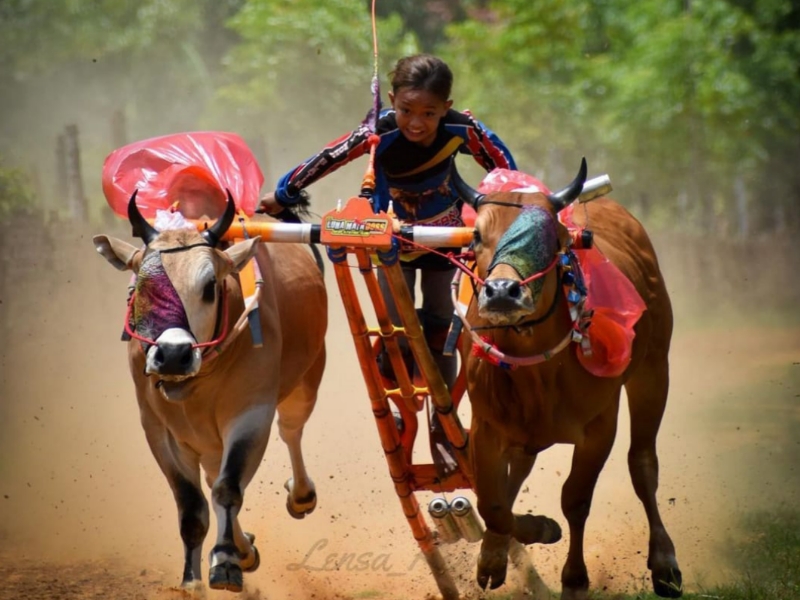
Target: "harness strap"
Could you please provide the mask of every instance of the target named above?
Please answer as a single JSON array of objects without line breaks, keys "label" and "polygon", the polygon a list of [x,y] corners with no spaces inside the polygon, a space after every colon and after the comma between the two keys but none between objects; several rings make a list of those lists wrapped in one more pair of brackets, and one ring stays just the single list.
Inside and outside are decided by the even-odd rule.
[{"label": "harness strap", "polygon": [[411,170],[401,173],[395,174],[386,172],[389,177],[397,178],[411,176],[425,171],[440,163],[455,152],[463,143],[463,139],[453,136],[437,154],[425,163]]}]

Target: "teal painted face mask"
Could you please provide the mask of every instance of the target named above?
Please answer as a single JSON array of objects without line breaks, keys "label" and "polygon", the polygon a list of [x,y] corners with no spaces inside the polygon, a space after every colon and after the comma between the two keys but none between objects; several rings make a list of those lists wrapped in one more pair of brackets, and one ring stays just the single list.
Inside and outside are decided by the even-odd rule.
[{"label": "teal painted face mask", "polygon": [[[550,213],[539,207],[523,207],[520,214],[500,239],[492,261],[489,267],[489,272],[499,264],[507,264],[516,270],[523,280],[534,274],[546,270],[550,264],[558,247],[558,239],[555,221]],[[539,278],[530,283],[535,298],[541,293],[545,279]]]}]

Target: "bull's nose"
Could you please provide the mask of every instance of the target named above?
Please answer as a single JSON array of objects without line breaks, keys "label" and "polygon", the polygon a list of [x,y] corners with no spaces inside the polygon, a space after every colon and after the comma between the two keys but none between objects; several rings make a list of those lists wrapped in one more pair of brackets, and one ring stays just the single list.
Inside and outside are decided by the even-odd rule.
[{"label": "bull's nose", "polygon": [[487,309],[500,312],[508,310],[518,309],[522,298],[522,290],[518,281],[510,279],[494,279],[486,282],[484,291]]},{"label": "bull's nose", "polygon": [[193,349],[191,343],[171,343],[167,344],[159,344],[156,348],[152,358],[152,362],[153,366],[157,372],[163,375],[182,375],[186,374],[190,371],[193,364]]},{"label": "bull's nose", "polygon": [[507,299],[515,301],[519,300],[522,295],[522,289],[517,281],[513,279],[490,279],[486,284],[486,298],[490,300],[496,300],[500,301]]}]

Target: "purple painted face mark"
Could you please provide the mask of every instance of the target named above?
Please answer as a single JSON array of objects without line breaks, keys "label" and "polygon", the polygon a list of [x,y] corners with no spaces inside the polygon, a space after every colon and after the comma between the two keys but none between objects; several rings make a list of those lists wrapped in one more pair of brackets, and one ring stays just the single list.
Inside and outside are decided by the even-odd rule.
[{"label": "purple painted face mark", "polygon": [[166,330],[172,328],[178,328],[190,331],[188,319],[185,309],[179,296],[164,269],[159,252],[151,252],[143,261],[137,277],[136,288],[136,296],[132,316],[134,330],[141,336],[155,341]]}]

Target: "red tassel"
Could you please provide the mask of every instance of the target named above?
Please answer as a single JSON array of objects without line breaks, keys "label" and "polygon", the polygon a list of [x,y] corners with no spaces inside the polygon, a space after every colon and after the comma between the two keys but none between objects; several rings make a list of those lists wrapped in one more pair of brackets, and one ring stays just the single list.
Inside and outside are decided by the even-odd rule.
[{"label": "red tassel", "polygon": [[[486,361],[495,366],[500,366],[501,362],[498,358],[491,354],[481,345],[477,343],[473,343],[472,351],[472,355]],[[489,344],[488,340],[482,337],[481,339],[486,343]]]},{"label": "red tassel", "polygon": [[492,365],[507,370],[513,370],[517,368],[517,365],[516,365],[503,361],[485,349],[487,346],[492,347],[492,345],[488,338],[481,336],[481,339],[484,343],[484,345],[473,343],[471,354],[487,362]]}]

